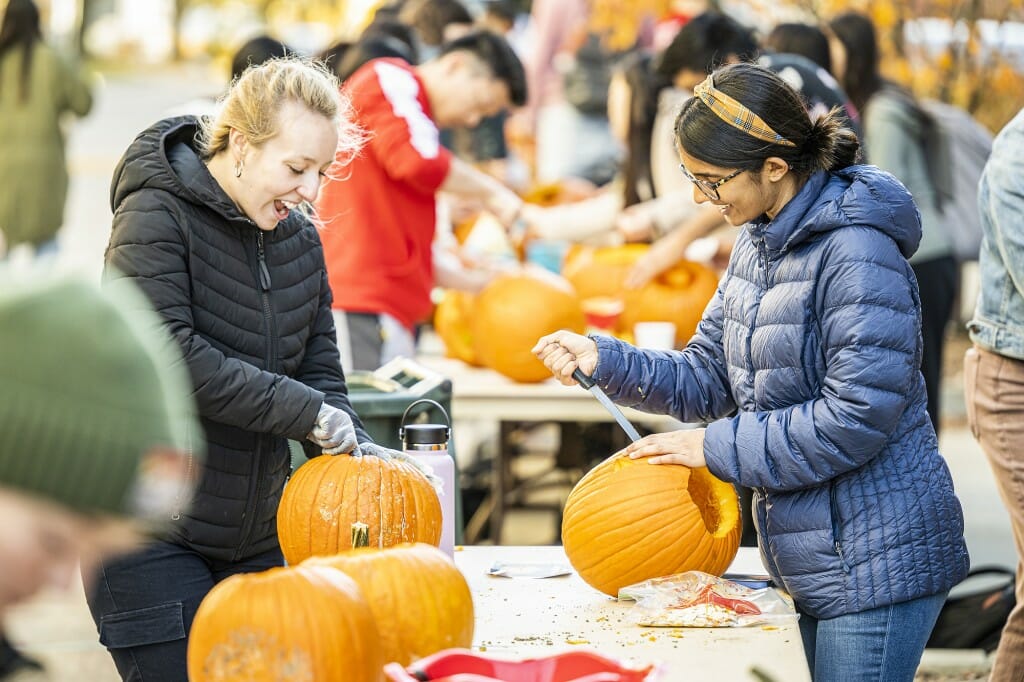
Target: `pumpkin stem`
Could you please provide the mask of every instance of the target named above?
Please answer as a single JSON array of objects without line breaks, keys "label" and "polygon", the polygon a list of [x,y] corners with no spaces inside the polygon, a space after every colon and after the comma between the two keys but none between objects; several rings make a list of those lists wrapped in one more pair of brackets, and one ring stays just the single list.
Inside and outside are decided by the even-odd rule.
[{"label": "pumpkin stem", "polygon": [[361,522],[355,522],[351,524],[351,546],[354,548],[365,547],[369,547],[368,525]]}]

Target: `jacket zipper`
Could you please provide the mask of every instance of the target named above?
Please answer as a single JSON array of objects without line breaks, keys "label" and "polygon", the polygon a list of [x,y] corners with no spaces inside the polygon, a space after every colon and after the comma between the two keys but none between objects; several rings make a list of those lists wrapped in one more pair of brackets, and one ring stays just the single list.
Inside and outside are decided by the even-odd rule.
[{"label": "jacket zipper", "polygon": [[758,240],[757,246],[759,263],[762,268],[764,276],[764,285],[766,289],[769,287],[769,271],[767,251],[763,237]]},{"label": "jacket zipper", "polygon": [[[266,345],[265,366],[268,371],[274,371],[275,343],[275,330],[269,293],[272,284],[266,260],[263,231],[256,226],[256,250],[258,275],[267,341]],[[245,508],[241,533],[241,539],[233,559],[238,560],[249,543],[255,520],[255,512],[261,493],[263,447],[264,439],[262,435],[256,434],[256,448],[254,453],[255,465],[250,483],[249,498],[253,503]]]},{"label": "jacket zipper", "polygon": [[[194,486],[192,482],[194,467],[194,451],[192,446],[191,429],[187,435],[188,444],[186,453],[187,455],[187,464],[186,477],[190,490],[194,490]],[[172,522],[181,520],[182,502],[182,492],[184,491],[180,488],[176,496],[171,517]]]},{"label": "jacket zipper", "polygon": [[830,487],[830,504],[832,531],[834,547],[840,561],[844,573],[850,574],[850,568],[844,555],[842,544],[840,537],[838,506],[836,499],[835,486],[833,483]]}]

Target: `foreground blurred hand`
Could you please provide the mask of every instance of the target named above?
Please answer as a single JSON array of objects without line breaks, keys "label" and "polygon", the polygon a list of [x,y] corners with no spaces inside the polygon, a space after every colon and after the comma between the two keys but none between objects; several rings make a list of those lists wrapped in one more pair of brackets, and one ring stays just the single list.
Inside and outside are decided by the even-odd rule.
[{"label": "foreground blurred hand", "polygon": [[650,434],[630,444],[622,451],[632,459],[646,458],[650,464],[680,464],[691,468],[706,467],[706,462],[703,449],[705,428],[679,430],[663,433]]},{"label": "foreground blurred hand", "polygon": [[596,367],[598,356],[597,344],[586,336],[565,331],[558,331],[541,338],[531,351],[536,355],[563,385],[573,385],[577,383],[572,377],[574,370],[578,368],[585,374],[592,375]]}]

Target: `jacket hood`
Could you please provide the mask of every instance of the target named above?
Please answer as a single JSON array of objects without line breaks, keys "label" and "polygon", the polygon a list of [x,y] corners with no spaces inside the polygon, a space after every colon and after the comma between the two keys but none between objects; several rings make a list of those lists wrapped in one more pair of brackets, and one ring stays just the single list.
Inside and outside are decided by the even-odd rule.
[{"label": "jacket hood", "polygon": [[131,194],[143,188],[164,190],[186,201],[212,209],[230,221],[241,220],[251,224],[216,182],[198,155],[196,137],[199,130],[199,121],[194,115],[163,119],[138,135],[125,152],[114,171],[111,187],[111,209],[116,212],[118,206]]},{"label": "jacket hood", "polygon": [[853,225],[872,227],[890,236],[897,244],[903,256],[908,258],[917,250],[922,234],[920,214],[909,192],[894,176],[876,167],[867,165],[854,165],[838,171],[816,173],[810,177],[802,189],[783,209],[774,220],[752,223],[750,228],[754,234],[763,235],[767,248],[774,251],[786,251],[818,234]]}]

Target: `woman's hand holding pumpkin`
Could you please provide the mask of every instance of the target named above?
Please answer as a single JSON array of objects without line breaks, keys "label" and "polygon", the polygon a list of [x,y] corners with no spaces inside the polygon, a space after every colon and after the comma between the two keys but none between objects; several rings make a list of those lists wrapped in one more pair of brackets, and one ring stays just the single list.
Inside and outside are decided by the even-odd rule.
[{"label": "woman's hand holding pumpkin", "polygon": [[648,435],[632,443],[622,451],[632,459],[647,458],[649,464],[679,464],[693,468],[706,467],[706,462],[703,449],[705,429],[686,429]]},{"label": "woman's hand holding pumpkin", "polygon": [[324,453],[329,455],[354,453],[357,449],[357,439],[352,420],[348,413],[323,402],[315,423],[311,431],[306,438],[321,447]]},{"label": "woman's hand holding pumpkin", "polygon": [[565,331],[558,331],[541,338],[534,347],[532,351],[563,385],[573,385],[577,383],[572,377],[573,371],[578,368],[585,374],[592,375],[596,367],[598,356],[597,344],[591,339],[585,336]]}]

